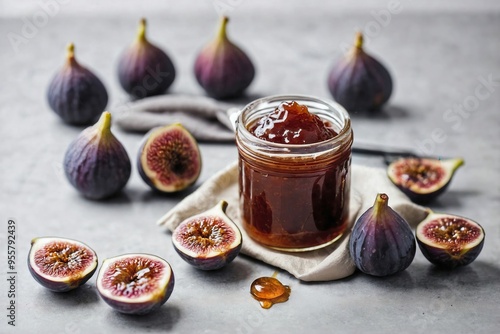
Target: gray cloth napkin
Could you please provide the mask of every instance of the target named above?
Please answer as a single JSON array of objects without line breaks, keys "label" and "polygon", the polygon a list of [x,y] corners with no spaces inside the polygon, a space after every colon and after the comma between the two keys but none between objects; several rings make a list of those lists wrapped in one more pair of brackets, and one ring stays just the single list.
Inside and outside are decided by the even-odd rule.
[{"label": "gray cloth napkin", "polygon": [[146,132],[155,127],[176,123],[180,123],[198,140],[202,141],[225,142],[230,142],[234,141],[234,133],[226,113],[230,109],[238,105],[217,101],[205,96],[173,95],[159,95],[161,96],[150,97],[119,105],[111,110],[115,124],[124,130],[134,132]]},{"label": "gray cloth napkin", "polygon": [[[349,276],[356,270],[348,250],[348,243],[350,232],[345,233],[341,239],[334,244],[319,250],[299,253],[289,253],[277,251],[261,246],[252,240],[241,227],[238,190],[238,167],[236,161],[229,166],[208,180],[194,192],[185,198],[175,207],[158,220],[158,224],[172,231],[185,219],[195,214],[200,213],[212,207],[222,199],[228,202],[227,214],[241,229],[243,236],[242,253],[287,271],[298,279],[305,281],[326,281],[339,279]],[[389,197],[389,205],[406,219],[413,227],[427,216],[426,209],[413,203],[398,189],[389,181],[384,170],[357,165],[353,165],[350,208],[350,229],[359,216],[372,206],[378,193],[386,193]]]}]

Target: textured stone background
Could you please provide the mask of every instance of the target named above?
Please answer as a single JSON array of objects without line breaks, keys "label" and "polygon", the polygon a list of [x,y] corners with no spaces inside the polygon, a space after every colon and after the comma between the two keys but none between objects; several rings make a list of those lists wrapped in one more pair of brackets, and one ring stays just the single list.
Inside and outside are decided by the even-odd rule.
[{"label": "textured stone background", "polygon": [[[8,217],[17,221],[17,328],[10,328],[2,312],[1,333],[45,333],[220,332],[253,333],[285,331],[290,333],[317,332],[438,332],[443,333],[492,332],[499,328],[498,303],[500,296],[500,228],[498,223],[500,192],[500,57],[500,3],[496,1],[401,1],[400,12],[380,24],[375,18],[389,6],[390,1],[329,1],[253,1],[243,0],[197,1],[60,1],[52,12],[42,8],[50,1],[6,1],[0,3],[0,130],[0,211],[1,215],[0,248],[5,252]],[[149,38],[170,53],[179,72],[171,92],[202,94],[192,74],[192,65],[199,48],[212,38],[219,10],[224,7],[232,18],[228,34],[250,54],[259,71],[247,98],[278,93],[298,93],[329,97],[325,82],[328,70],[358,28],[366,30],[366,49],[383,60],[395,78],[394,95],[383,112],[374,116],[352,115],[356,143],[416,149],[431,155],[463,156],[467,164],[458,172],[448,192],[430,206],[435,210],[463,215],[475,219],[487,229],[484,251],[474,264],[452,273],[435,270],[418,251],[414,263],[402,274],[380,280],[359,274],[338,282],[303,284],[281,271],[277,276],[293,289],[290,301],[262,311],[248,293],[250,283],[259,276],[273,274],[274,268],[245,257],[238,257],[233,264],[218,272],[200,272],[189,267],[173,252],[169,234],[160,232],[154,222],[185,195],[162,197],[151,192],[134,171],[123,195],[105,202],[92,202],[79,197],[66,181],[60,166],[66,146],[82,129],[63,125],[49,109],[45,97],[48,81],[63,62],[65,45],[72,40],[76,45],[77,58],[100,76],[110,92],[110,107],[127,102],[115,75],[116,60],[122,49],[132,41],[140,15],[149,18]],[[94,278],[82,288],[67,294],[53,294],[40,287],[29,275],[25,263],[31,238],[44,235],[58,235],[79,239],[93,246],[101,259],[127,252],[150,252],[164,257],[172,264],[178,281],[172,297],[159,312],[143,317],[124,316],[112,311],[96,294]],[[234,145],[201,144],[204,166],[198,185],[237,157]],[[114,130],[133,158],[142,137]],[[354,163],[384,167],[380,159],[355,156]],[[8,307],[5,277],[0,277],[0,306]],[[447,111],[462,106],[465,112],[446,120]],[[39,23],[34,32],[22,32],[26,22]],[[432,141],[432,133],[440,130],[446,139],[438,143]],[[22,44],[13,45],[8,38],[14,34],[24,37]],[[6,252],[0,255],[0,272],[6,272]],[[474,98],[478,86],[489,97]],[[488,91],[482,82],[490,77],[493,82]]]}]

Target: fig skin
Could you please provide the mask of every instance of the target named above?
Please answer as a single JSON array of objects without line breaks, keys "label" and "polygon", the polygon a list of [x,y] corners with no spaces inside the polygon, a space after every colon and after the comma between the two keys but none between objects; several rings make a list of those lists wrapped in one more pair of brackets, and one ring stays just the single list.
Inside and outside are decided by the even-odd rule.
[{"label": "fig skin", "polygon": [[[137,166],[140,176],[153,190],[164,193],[174,193],[184,190],[194,184],[197,180],[201,172],[202,165],[201,154],[196,139],[179,123],[153,129],[146,134],[138,151]],[[156,162],[156,167],[149,165]]]},{"label": "fig skin", "polygon": [[99,78],[88,69],[77,62],[74,53],[74,46],[71,42],[67,48],[66,62],[62,69],[56,73],[49,85],[47,93],[47,97],[49,105],[54,112],[65,122],[72,125],[89,125],[93,123],[105,109],[108,102],[108,95],[105,87]]},{"label": "fig skin", "polygon": [[465,161],[461,158],[447,159],[440,160],[438,159],[426,158],[404,157],[392,162],[387,169],[387,175],[392,182],[415,203],[423,204],[427,204],[431,202],[446,191],[457,169],[463,165]]},{"label": "fig skin", "polygon": [[[479,256],[484,244],[485,232],[480,224],[467,218],[453,215],[430,212],[428,216],[416,227],[416,238],[420,249],[425,258],[435,265],[442,268],[448,269],[452,269],[470,264]],[[428,234],[436,230],[436,238]],[[430,230],[426,233],[429,228]]]},{"label": "fig skin", "polygon": [[[153,312],[160,308],[170,297],[173,291],[175,284],[175,278],[174,273],[169,263],[164,259],[154,255],[138,253],[136,254],[125,254],[104,260],[98,274],[96,285],[100,296],[107,304],[120,313],[128,314],[141,315]],[[108,286],[106,276],[109,270],[111,270],[111,277],[107,276],[111,281]],[[160,277],[154,277],[155,281],[151,284],[151,277],[146,275],[156,275],[160,275]],[[130,267],[123,269],[123,263],[130,263]],[[149,285],[145,284],[144,279],[150,279]],[[109,290],[119,288],[118,293]],[[130,295],[134,293],[139,293],[142,295],[134,296]],[[122,291],[126,296],[119,295]],[[125,282],[120,281],[121,276]]]},{"label": "fig skin", "polygon": [[344,58],[336,62],[330,71],[328,78],[328,87],[330,92],[334,99],[350,112],[365,111],[372,111],[380,109],[389,99],[392,93],[393,85],[392,77],[386,68],[376,59],[363,50],[363,36],[359,31],[356,35],[355,45]]},{"label": "fig skin", "polygon": [[113,134],[110,129],[111,123],[111,114],[108,112],[104,112],[99,120],[95,125],[83,130],[79,136],[70,144],[65,154],[63,166],[67,178],[74,188],[78,190],[82,195],[90,199],[98,200],[110,197],[121,191],[127,183],[131,174],[131,163],[127,153],[123,146]]},{"label": "fig skin", "polygon": [[164,94],[173,83],[176,76],[176,72],[175,67],[170,58],[164,51],[147,40],[146,35],[146,20],[142,18],[140,24],[135,42],[122,53],[119,59],[117,69],[119,81],[122,88],[131,96],[136,99]]},{"label": "fig skin", "polygon": [[241,96],[247,88],[252,82],[255,76],[255,68],[252,62],[245,52],[227,38],[226,27],[229,20],[228,17],[222,17],[216,38],[206,46],[202,50],[197,57],[194,66],[194,70],[195,76],[198,82],[208,95],[217,99],[227,99]]},{"label": "fig skin", "polygon": [[398,273],[406,269],[412,262],[414,258],[416,250],[416,244],[414,235],[408,223],[398,213],[388,206],[388,196],[385,194],[378,194],[376,198],[374,206],[369,209],[359,217],[352,230],[349,242],[349,248],[350,254],[357,268],[364,273],[375,276],[386,276]]},{"label": "fig skin", "polygon": [[[234,260],[241,250],[242,244],[242,237],[240,229],[225,213],[228,205],[226,201],[222,200],[214,207],[201,213],[186,219],[177,226],[172,235],[172,240],[174,248],[183,260],[198,269],[205,270],[216,270],[225,266]],[[216,225],[220,228],[214,232],[212,227]],[[205,228],[200,231],[200,226],[195,224],[201,224]],[[225,236],[226,240],[220,240],[220,238]],[[211,226],[210,230],[205,226]],[[193,247],[199,247],[199,249],[193,249]]]},{"label": "fig skin", "polygon": [[[65,238],[55,237],[40,237],[34,238],[31,242],[31,247],[28,256],[28,269],[34,279],[44,287],[55,292],[66,292],[75,289],[84,284],[92,277],[96,270],[98,265],[98,260],[97,255],[94,250],[87,245],[79,241]],[[54,273],[53,275],[43,271],[36,263],[37,253],[46,247],[57,247],[51,249],[52,254],[46,254],[44,257],[44,264],[57,256],[65,258],[70,254],[75,254],[76,250],[72,253],[68,253],[68,248],[61,245],[84,249],[85,258],[79,264],[83,263],[87,264],[83,268],[79,268],[79,271],[73,267],[73,273],[60,276],[62,273],[61,265],[50,267]],[[70,260],[66,259],[62,260],[65,266],[73,259],[70,256]]]}]

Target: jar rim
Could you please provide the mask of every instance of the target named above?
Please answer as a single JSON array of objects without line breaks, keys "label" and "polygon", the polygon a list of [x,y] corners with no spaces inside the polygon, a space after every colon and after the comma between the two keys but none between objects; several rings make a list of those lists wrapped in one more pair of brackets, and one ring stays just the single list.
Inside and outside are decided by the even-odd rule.
[{"label": "jar rim", "polygon": [[[279,151],[291,153],[294,151],[301,151],[313,147],[318,148],[323,147],[327,150],[331,150],[333,146],[341,145],[347,140],[352,139],[352,132],[349,113],[340,104],[332,100],[320,98],[314,96],[298,94],[288,94],[284,95],[273,95],[257,99],[247,104],[240,112],[236,121],[236,134],[240,133],[244,137],[260,148],[265,148],[272,151]],[[304,144],[291,144],[270,142],[257,137],[248,130],[243,119],[248,112],[252,110],[258,110],[258,106],[272,105],[274,103],[277,105],[289,101],[306,102],[313,103],[327,107],[326,111],[335,111],[338,115],[330,114],[332,118],[340,116],[342,123],[341,130],[337,131],[337,135],[325,140],[319,142]],[[316,114],[319,110],[309,110]]]}]

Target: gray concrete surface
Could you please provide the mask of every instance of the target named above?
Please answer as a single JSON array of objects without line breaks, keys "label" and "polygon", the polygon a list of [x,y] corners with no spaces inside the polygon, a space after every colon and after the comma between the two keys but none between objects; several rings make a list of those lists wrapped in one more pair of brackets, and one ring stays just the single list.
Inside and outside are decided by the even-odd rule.
[{"label": "gray concrete surface", "polygon": [[[0,233],[0,333],[144,333],[149,332],[202,333],[324,333],[328,332],[349,333],[494,333],[500,327],[500,227],[498,223],[500,191],[500,57],[500,12],[496,1],[401,2],[400,10],[381,23],[375,17],[389,6],[390,1],[366,2],[354,6],[346,2],[322,2],[276,1],[274,7],[262,1],[221,1],[184,3],[180,1],[109,4],[98,6],[96,1],[61,4],[56,13],[44,21],[40,2],[2,1],[0,27],[0,70],[2,80],[0,92],[0,210],[2,223]],[[134,171],[123,195],[105,202],[88,201],[79,196],[63,177],[61,163],[66,146],[82,129],[63,125],[46,105],[45,94],[49,79],[62,64],[65,44],[74,41],[78,59],[93,69],[104,81],[110,94],[110,107],[127,101],[116,80],[115,67],[118,54],[131,41],[139,15],[148,14],[151,39],[169,52],[179,70],[172,92],[202,94],[191,72],[196,52],[213,34],[217,13],[213,4],[225,4],[232,17],[229,35],[252,55],[259,73],[248,94],[255,96],[282,93],[300,93],[329,97],[325,81],[329,68],[359,27],[367,31],[367,49],[385,62],[395,78],[395,93],[384,112],[375,116],[352,115],[356,142],[415,149],[428,154],[465,157],[466,164],[457,174],[448,192],[431,205],[434,210],[467,216],[481,222],[487,233],[483,252],[472,265],[449,273],[434,269],[419,251],[409,269],[396,276],[379,279],[358,274],[340,281],[310,284],[299,282],[283,271],[277,277],[292,288],[291,300],[265,311],[249,296],[249,284],[259,276],[273,274],[274,268],[242,256],[220,272],[201,272],[189,267],[173,251],[169,234],[160,232],[154,222],[186,194],[167,197],[153,194]],[[142,317],[124,316],[113,311],[97,296],[94,277],[86,286],[66,294],[54,294],[40,287],[27,272],[26,261],[31,238],[45,235],[58,235],[82,240],[94,247],[101,259],[128,252],[147,252],[163,256],[172,264],[177,280],[173,296],[158,312]],[[204,166],[198,185],[237,157],[234,145],[201,144]],[[7,219],[16,221],[16,297],[8,298],[7,270]],[[115,131],[131,156],[135,156],[141,136]],[[354,163],[383,167],[381,159],[355,156]],[[7,325],[10,299],[16,302],[16,327]],[[22,27],[39,15],[37,29],[27,35]],[[9,32],[20,35],[24,41],[15,47],[8,39]]]}]

